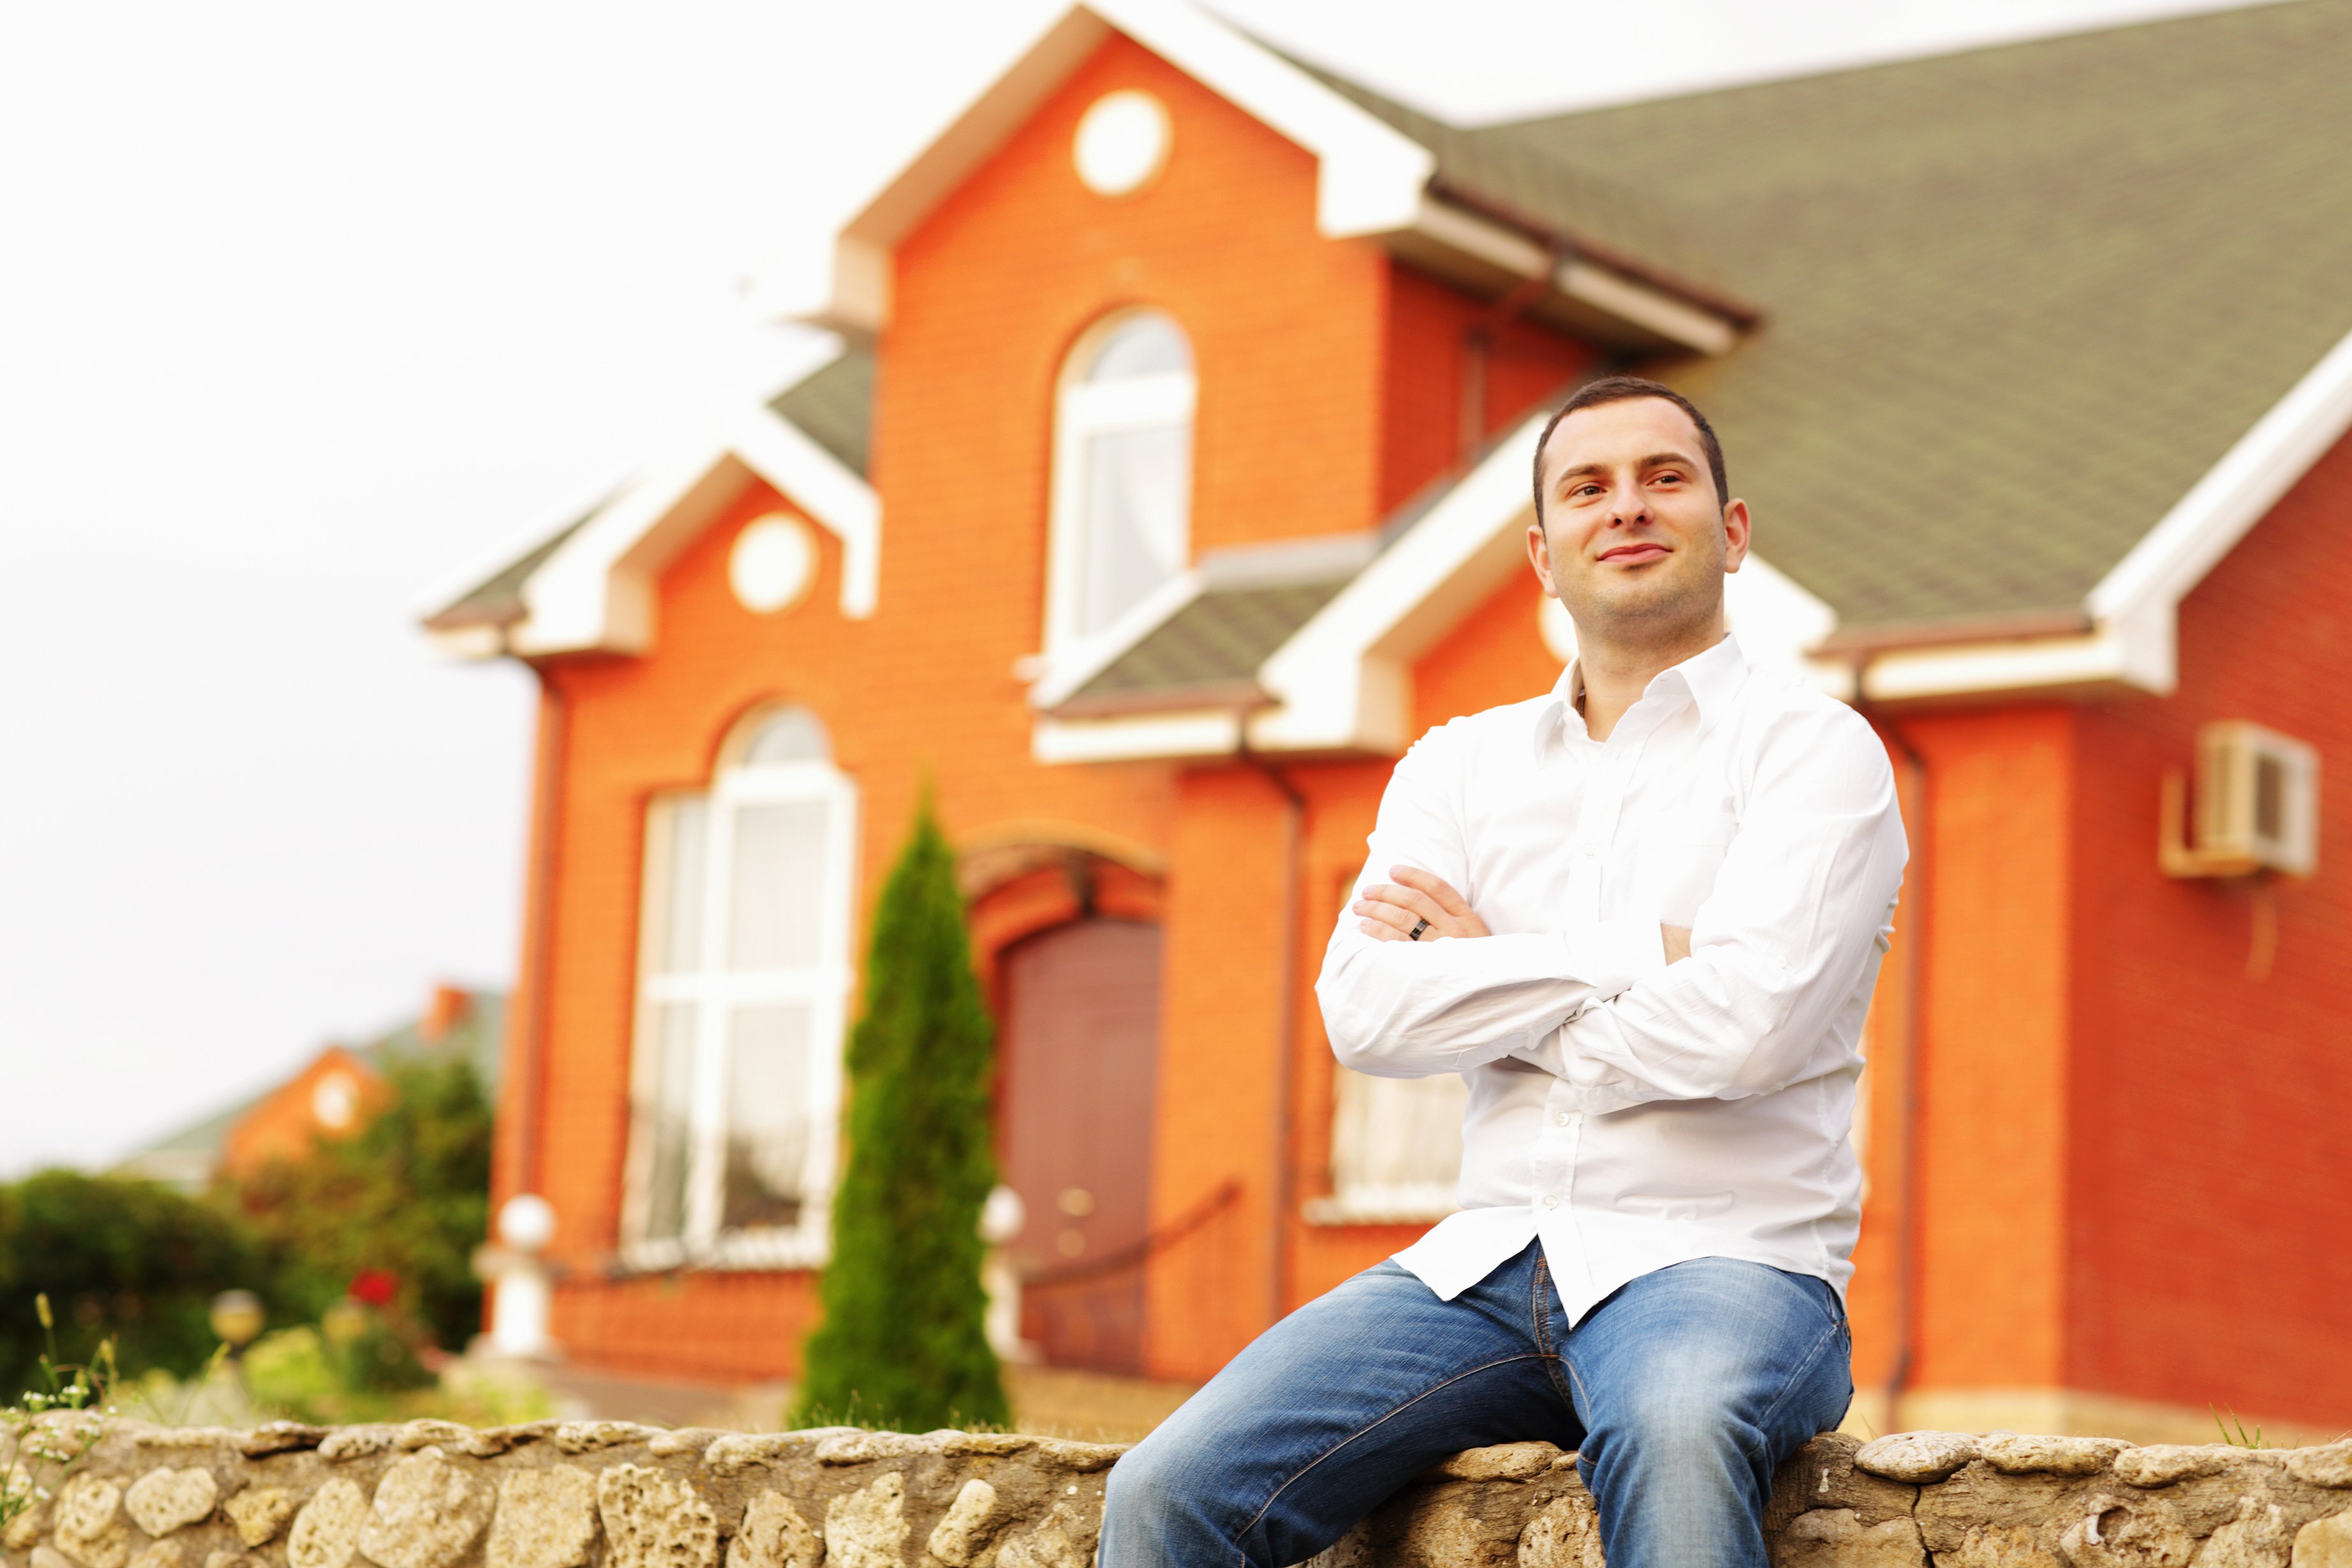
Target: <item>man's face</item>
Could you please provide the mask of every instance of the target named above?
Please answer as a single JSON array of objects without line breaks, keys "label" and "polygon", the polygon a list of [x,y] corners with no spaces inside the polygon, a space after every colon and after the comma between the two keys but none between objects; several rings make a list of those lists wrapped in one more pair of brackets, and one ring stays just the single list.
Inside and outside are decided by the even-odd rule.
[{"label": "man's face", "polygon": [[1642,397],[1580,410],[1558,422],[1543,450],[1544,498],[1541,523],[1529,526],[1528,554],[1547,591],[1558,596],[1578,624],[1580,638],[1597,635],[1637,643],[1677,640],[1720,622],[1724,575],[1738,569],[1748,549],[1748,519],[1744,501],[1724,505],[1715,494],[1699,432],[1683,410],[1661,398]]}]

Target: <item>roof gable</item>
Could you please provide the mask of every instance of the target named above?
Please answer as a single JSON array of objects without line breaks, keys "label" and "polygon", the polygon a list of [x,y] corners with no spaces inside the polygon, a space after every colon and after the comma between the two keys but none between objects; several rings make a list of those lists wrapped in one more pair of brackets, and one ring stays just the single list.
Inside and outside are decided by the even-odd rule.
[{"label": "roof gable", "polygon": [[[1185,0],[1085,0],[1070,9],[820,248],[793,252],[754,283],[754,302],[770,312],[860,335],[877,332],[892,318],[892,256],[899,244],[1115,32],[1129,37],[1317,158],[1317,226],[1328,238],[1373,237],[1411,259],[1489,293],[1507,293],[1529,277],[1547,285],[1530,309],[1606,341],[1635,348],[1678,347],[1721,352],[1749,318],[1744,308],[1689,281],[1696,273],[1624,250],[1563,256],[1544,225],[1516,222],[1510,175],[1530,159],[1524,152],[1496,155],[1433,120],[1286,58]],[[1540,172],[1518,182],[1530,190],[1547,185]]]}]

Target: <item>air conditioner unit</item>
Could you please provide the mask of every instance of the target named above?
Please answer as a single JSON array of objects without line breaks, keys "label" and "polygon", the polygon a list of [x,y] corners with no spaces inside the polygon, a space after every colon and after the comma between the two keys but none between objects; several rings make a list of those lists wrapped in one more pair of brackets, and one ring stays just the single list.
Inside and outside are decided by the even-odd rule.
[{"label": "air conditioner unit", "polygon": [[2229,876],[2272,870],[2304,878],[2316,870],[2318,829],[2318,753],[2313,747],[2252,723],[2231,720],[2200,727],[2194,809],[2195,842],[2184,843],[2180,779],[2176,772],[2166,776],[2161,847],[2163,870],[2174,876]]}]

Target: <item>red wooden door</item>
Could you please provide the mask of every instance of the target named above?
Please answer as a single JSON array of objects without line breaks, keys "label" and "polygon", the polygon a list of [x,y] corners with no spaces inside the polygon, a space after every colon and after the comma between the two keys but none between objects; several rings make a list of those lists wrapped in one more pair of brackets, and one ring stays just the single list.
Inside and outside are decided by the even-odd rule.
[{"label": "red wooden door", "polygon": [[1089,917],[1048,930],[1016,945],[1005,955],[999,1125],[1004,1179],[1024,1198],[1027,1220],[1011,1250],[1024,1278],[1024,1336],[1042,1345],[1050,1364],[1130,1373],[1141,1371],[1143,1249],[1147,1230],[1160,973],[1160,931],[1155,925]]}]

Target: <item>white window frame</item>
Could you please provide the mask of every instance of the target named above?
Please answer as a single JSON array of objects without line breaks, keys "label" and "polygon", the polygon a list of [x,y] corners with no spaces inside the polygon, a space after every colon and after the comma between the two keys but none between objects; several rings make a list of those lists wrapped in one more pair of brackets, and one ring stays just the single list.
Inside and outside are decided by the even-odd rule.
[{"label": "white window frame", "polygon": [[[1195,423],[1198,369],[1103,382],[1088,382],[1087,371],[1112,335],[1140,316],[1160,316],[1191,344],[1180,323],[1161,310],[1139,308],[1108,315],[1087,329],[1064,361],[1056,395],[1049,536],[1045,652],[1056,665],[1085,661],[1090,649],[1117,636],[1123,616],[1090,634],[1082,630],[1081,618],[1088,535],[1087,457],[1094,437]],[[1191,507],[1187,502],[1185,556],[1190,556]]]},{"label": "white window frame", "polygon": [[[753,764],[723,761],[709,791],[672,791],[648,801],[633,1062],[630,1146],[624,1195],[622,1261],[634,1270],[819,1268],[828,1259],[830,1209],[838,1151],[844,1049],[852,986],[858,800],[855,782],[828,759]],[[800,1002],[810,1009],[807,1096],[809,1132],[799,1221],[793,1226],[723,1229],[729,1023],[736,1008]],[[744,806],[813,801],[827,807],[820,948],[815,963],[792,969],[738,971],[728,968],[736,816]],[[640,1112],[658,1095],[660,1005],[695,1004],[685,1223],[677,1239],[648,1236],[655,1141],[652,1121]],[[661,828],[660,812],[698,798],[708,805],[698,962],[690,972],[665,971],[672,835]],[[742,740],[757,733],[772,710],[741,726],[729,751],[740,758]]]},{"label": "white window frame", "polygon": [[[1303,1215],[1311,1224],[1330,1225],[1435,1221],[1457,1211],[1459,1117],[1466,1098],[1466,1083],[1455,1074],[1402,1080],[1375,1077],[1336,1069],[1332,1100],[1331,1195],[1308,1200]],[[1413,1099],[1440,1100],[1455,1127],[1456,1176],[1440,1180],[1381,1183],[1364,1180],[1346,1168],[1347,1145],[1383,1120],[1382,1110],[1418,1121],[1426,1112],[1408,1104]]]}]

